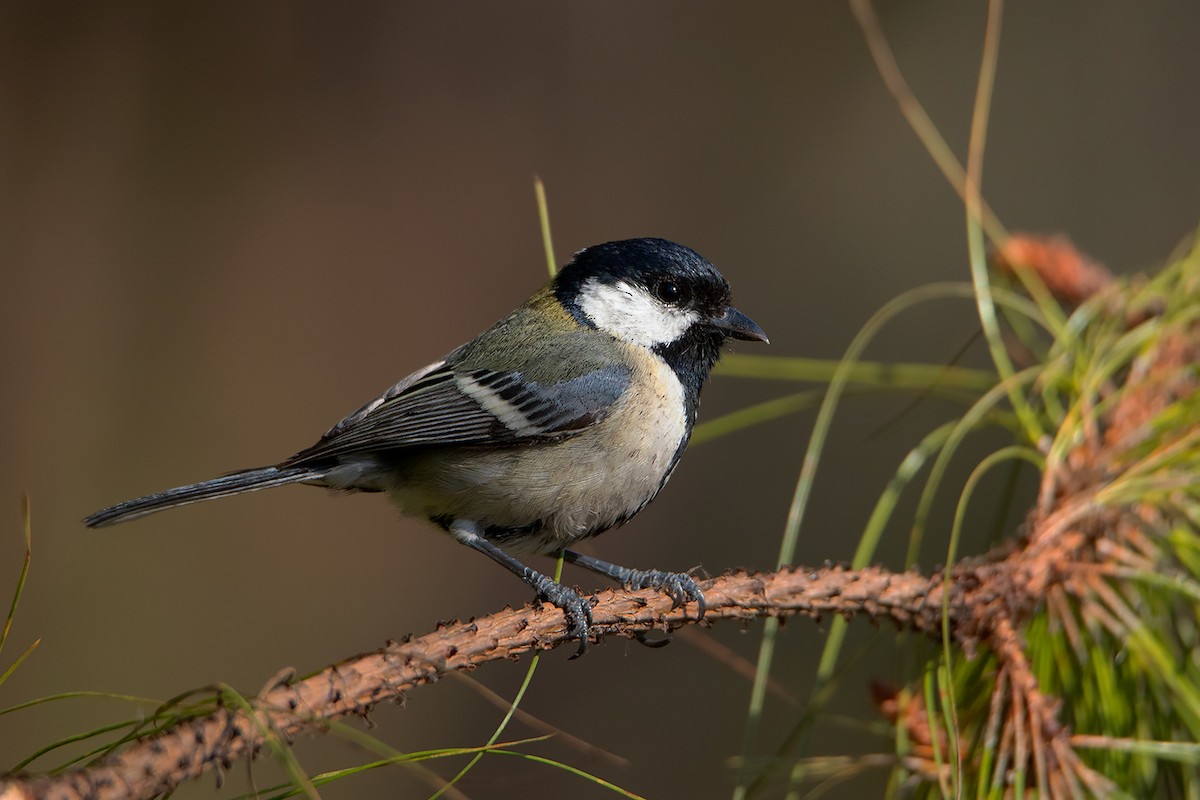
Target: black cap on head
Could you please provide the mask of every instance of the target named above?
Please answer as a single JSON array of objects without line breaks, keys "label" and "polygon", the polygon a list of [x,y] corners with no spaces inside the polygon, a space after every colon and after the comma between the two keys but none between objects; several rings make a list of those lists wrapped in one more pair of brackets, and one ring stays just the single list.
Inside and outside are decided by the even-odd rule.
[{"label": "black cap on head", "polygon": [[555,290],[560,301],[569,309],[576,310],[575,302],[583,285],[592,279],[609,284],[624,281],[639,285],[654,293],[665,280],[674,280],[689,293],[689,303],[706,317],[721,315],[731,300],[730,287],[716,267],[698,253],[682,245],[660,238],[639,238],[610,242],[586,248],[576,253],[570,262],[562,268],[555,280]]}]

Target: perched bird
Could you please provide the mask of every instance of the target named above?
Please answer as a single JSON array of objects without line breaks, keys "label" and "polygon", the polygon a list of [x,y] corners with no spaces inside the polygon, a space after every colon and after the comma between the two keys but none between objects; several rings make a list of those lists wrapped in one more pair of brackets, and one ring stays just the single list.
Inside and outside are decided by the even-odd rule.
[{"label": "perched bird", "polygon": [[626,522],[654,498],[670,477],[690,438],[702,387],[728,338],[768,342],[761,328],[731,305],[730,287],[715,267],[693,250],[663,239],[647,238],[612,242],[583,249],[524,305],[440,361],[416,371],[332,427],[316,444],[273,466],[252,469],[126,501],[86,517],[87,527],[102,527],[180,505],[294,483],[303,483],[350,491],[387,492],[405,514],[428,519],[462,542],[506,567],[564,613],[570,636],[580,639],[579,655],[587,646],[592,604],[573,590],[527,567],[509,553],[562,554],[566,560],[635,588],[659,588],[679,606],[694,600],[703,617],[704,596],[688,574],[624,568],[568,549],[571,544]]}]

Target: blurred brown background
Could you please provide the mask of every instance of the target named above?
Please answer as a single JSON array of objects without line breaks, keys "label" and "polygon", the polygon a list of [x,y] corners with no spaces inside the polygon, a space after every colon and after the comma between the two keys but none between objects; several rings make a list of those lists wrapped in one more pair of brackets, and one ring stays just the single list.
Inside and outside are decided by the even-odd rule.
[{"label": "blurred brown background", "polygon": [[[345,498],[296,487],[183,509],[104,532],[87,532],[77,520],[109,502],[288,456],[389,383],[467,339],[517,304],[545,278],[531,180],[546,179],[558,256],[606,239],[658,234],[693,246],[723,268],[742,307],[771,334],[770,353],[836,358],[871,312],[904,289],[935,280],[966,280],[963,211],[884,91],[848,9],[841,3],[474,4],[94,4],[0,3],[0,268],[3,280],[0,492],[10,499],[0,521],[0,597],[9,594],[21,553],[16,495],[28,489],[34,501],[34,566],[3,666],[36,636],[42,646],[0,691],[0,708],[49,693],[88,689],[161,697],[220,680],[252,693],[283,665],[309,670],[443,620],[527,602],[528,591],[496,566],[397,514],[382,497]],[[984,192],[1010,228],[1069,232],[1082,247],[1122,272],[1159,264],[1199,220],[1197,4],[1020,3],[1006,10]],[[681,641],[659,651],[613,640],[569,664],[563,651],[546,657],[523,708],[633,762],[623,769],[552,744],[534,747],[651,797],[725,796],[742,738],[748,684]],[[630,525],[597,540],[595,552],[623,564],[676,568],[771,567],[812,418],[804,414],[693,449],[662,498]],[[849,559],[871,505],[902,456],[948,409],[930,402],[876,433],[908,400],[851,401],[837,420],[803,535],[801,562]],[[884,24],[909,81],[960,155],[965,145],[983,27],[982,3],[882,3]],[[482,744],[501,714],[458,683],[448,681],[374,714],[377,735],[403,750]],[[115,701],[81,700],[0,717],[0,769],[56,738],[138,714]],[[972,335],[972,307],[946,302],[905,315],[869,353],[875,359],[945,362]],[[469,797],[608,797],[606,792],[543,766],[492,757],[460,784]],[[851,645],[873,647],[841,691],[835,711],[873,721],[864,682],[902,676],[890,635],[856,624]],[[792,693],[806,698],[824,626],[800,621],[787,626],[775,672]],[[323,797],[424,797],[430,790],[409,772],[389,769],[322,789]],[[708,387],[703,418],[793,389],[722,377]],[[833,721],[821,725],[814,752],[890,752],[889,741]],[[298,749],[310,772],[369,758],[332,738]],[[704,634],[753,659],[760,629],[723,626]],[[492,665],[475,677],[511,697],[525,664]],[[762,753],[770,752],[798,715],[779,705],[766,720]],[[875,774],[833,792],[878,792]],[[278,779],[274,765],[255,765],[260,787]],[[213,796],[211,779],[176,796]],[[223,797],[246,789],[241,766]]]}]

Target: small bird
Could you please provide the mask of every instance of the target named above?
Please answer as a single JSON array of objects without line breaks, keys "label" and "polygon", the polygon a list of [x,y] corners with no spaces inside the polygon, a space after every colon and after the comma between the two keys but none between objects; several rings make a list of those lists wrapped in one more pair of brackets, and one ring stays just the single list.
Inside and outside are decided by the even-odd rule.
[{"label": "small bird", "polygon": [[523,305],[471,341],[407,377],[329,429],[316,444],[275,465],[246,470],[119,503],[85,518],[85,526],[98,528],[190,503],[300,482],[345,491],[386,492],[405,514],[428,519],[460,542],[503,565],[564,613],[569,636],[580,641],[577,657],[587,648],[592,603],[553,579],[522,564],[511,553],[561,554],[566,560],[633,588],[656,588],[670,596],[676,608],[694,600],[703,618],[705,597],[689,574],[625,568],[567,549],[576,542],[627,522],[653,499],[670,478],[691,436],[703,385],[728,338],[768,342],[762,328],[732,306],[729,284],[712,264],[691,249],[663,239],[645,238],[603,243],[582,250]]}]

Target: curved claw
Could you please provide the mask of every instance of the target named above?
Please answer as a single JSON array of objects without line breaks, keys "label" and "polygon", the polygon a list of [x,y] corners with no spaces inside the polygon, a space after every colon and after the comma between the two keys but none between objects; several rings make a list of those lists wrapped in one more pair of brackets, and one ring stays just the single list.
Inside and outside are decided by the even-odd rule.
[{"label": "curved claw", "polygon": [[644,646],[651,648],[660,648],[670,644],[673,638],[669,633],[662,638],[656,639],[650,639],[645,632],[639,632],[634,635],[636,640]]}]

